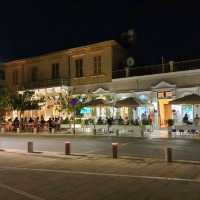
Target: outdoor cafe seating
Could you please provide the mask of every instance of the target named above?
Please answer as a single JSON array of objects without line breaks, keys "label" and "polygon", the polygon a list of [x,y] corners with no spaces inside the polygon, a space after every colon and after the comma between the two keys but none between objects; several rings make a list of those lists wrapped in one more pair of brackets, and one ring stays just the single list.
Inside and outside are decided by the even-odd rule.
[{"label": "outdoor cafe seating", "polygon": [[183,136],[196,136],[200,134],[200,126],[196,126],[192,124],[190,125],[174,125],[176,126],[172,129],[172,133],[176,135]]}]

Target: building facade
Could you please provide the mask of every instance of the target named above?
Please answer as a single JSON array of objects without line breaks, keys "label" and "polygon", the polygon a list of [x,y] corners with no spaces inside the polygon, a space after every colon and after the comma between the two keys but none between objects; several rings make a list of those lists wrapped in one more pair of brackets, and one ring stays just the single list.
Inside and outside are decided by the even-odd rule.
[{"label": "building facade", "polygon": [[8,62],[4,64],[6,77],[6,82],[10,89],[15,90],[13,91],[24,89],[36,89],[52,87],[59,86],[72,86],[105,82],[112,82],[112,72],[121,62],[125,57],[125,51],[117,42],[113,41],[107,41],[80,47],[65,50],[36,57],[19,60]]},{"label": "building facade", "polygon": [[[192,94],[196,94],[200,95],[200,59],[195,60],[191,60],[179,62],[171,62],[164,65],[137,67],[130,69],[130,77],[125,77],[125,70],[118,70],[113,72],[113,77],[112,82],[101,84],[86,85],[74,88],[74,92],[78,94],[80,93],[97,94],[109,94],[113,96],[114,101],[128,97],[134,97],[140,100],[145,104],[139,106],[135,112],[132,117],[137,118],[141,120],[143,114],[145,113],[151,116],[153,123],[154,128],[163,128],[167,127],[167,121],[173,118],[176,124],[181,124],[183,116],[187,113],[189,117],[189,120],[193,121],[194,117],[196,114],[200,115],[200,109],[198,105],[193,106],[191,105],[172,105],[170,102],[174,99],[187,95]],[[117,113],[117,111],[113,112],[114,117],[119,117],[120,114],[124,118],[128,118],[129,113],[127,109],[121,107],[121,111]]]},{"label": "building facade", "polygon": [[[49,117],[58,115],[58,113],[55,101],[58,99],[60,94],[66,95],[73,92],[74,87],[78,87],[82,85],[91,85],[99,83],[103,83],[112,82],[112,71],[117,69],[125,58],[126,56],[126,51],[116,42],[111,40],[81,47],[74,48],[26,59],[18,60],[5,63],[4,64],[6,79],[6,83],[12,92],[27,90],[34,90],[37,95],[46,97],[46,105],[39,114],[42,115],[47,119]],[[37,116],[37,113],[33,114]]]},{"label": "building facade", "polygon": [[[69,92],[74,95],[84,95],[93,96],[97,98],[109,98],[113,105],[118,100],[128,97],[134,97],[144,102],[136,109],[124,108],[117,109],[113,106],[108,108],[95,108],[96,116],[105,118],[109,116],[116,118],[120,117],[125,118],[141,119],[143,114],[151,116],[154,128],[159,128],[166,127],[168,119],[173,119],[180,124],[185,113],[189,115],[190,120],[193,120],[195,114],[200,114],[200,110],[198,106],[184,105],[171,105],[170,100],[194,93],[200,95],[200,59],[177,62],[170,62],[162,65],[158,65],[127,68],[126,69],[121,68],[126,58],[126,52],[116,41],[106,41],[98,43],[76,48],[69,49],[36,57],[13,61],[4,64],[5,76],[5,80],[10,89],[14,91],[18,91],[28,89],[34,90],[36,94],[47,97],[45,105],[39,113],[31,113],[31,116],[42,115],[46,118],[60,115],[56,106],[56,102],[59,98],[59,94],[68,94]],[[86,116],[91,117],[89,111]]]}]

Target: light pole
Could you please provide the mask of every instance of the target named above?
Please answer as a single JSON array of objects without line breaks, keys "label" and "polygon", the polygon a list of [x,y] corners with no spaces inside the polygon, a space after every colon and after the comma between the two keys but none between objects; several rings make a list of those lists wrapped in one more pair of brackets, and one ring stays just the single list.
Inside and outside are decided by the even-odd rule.
[{"label": "light pole", "polygon": [[70,101],[70,103],[73,109],[73,133],[75,136],[75,122],[76,110],[76,106],[79,102],[80,101],[76,98],[72,98]]}]

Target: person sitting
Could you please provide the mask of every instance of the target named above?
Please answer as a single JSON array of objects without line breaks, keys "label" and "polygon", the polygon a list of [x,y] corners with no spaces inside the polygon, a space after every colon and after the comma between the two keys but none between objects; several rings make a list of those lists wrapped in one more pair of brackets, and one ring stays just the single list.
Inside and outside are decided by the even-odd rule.
[{"label": "person sitting", "polygon": [[40,122],[42,130],[44,128],[46,121],[45,122],[44,118],[42,114]]},{"label": "person sitting", "polygon": [[118,120],[118,124],[120,125],[124,124],[124,122],[121,116],[120,116]]},{"label": "person sitting", "polygon": [[17,131],[17,128],[19,128],[20,122],[18,118],[19,117],[16,117],[13,122],[14,130],[15,131]]},{"label": "person sitting", "polygon": [[103,123],[103,121],[101,117],[99,117],[97,121],[98,126],[99,125],[102,125]]},{"label": "person sitting", "polygon": [[31,118],[33,117],[30,117],[29,122],[29,123],[33,123],[35,121]]},{"label": "person sitting", "polygon": [[200,119],[197,113],[194,119],[194,125],[197,126],[199,125],[199,121]]},{"label": "person sitting", "polygon": [[112,125],[112,120],[113,122],[112,118],[106,118],[107,120],[108,129],[108,133],[110,133],[110,128]]},{"label": "person sitting", "polygon": [[190,125],[192,124],[189,120],[187,113],[186,113],[184,117],[183,118],[183,123]]}]

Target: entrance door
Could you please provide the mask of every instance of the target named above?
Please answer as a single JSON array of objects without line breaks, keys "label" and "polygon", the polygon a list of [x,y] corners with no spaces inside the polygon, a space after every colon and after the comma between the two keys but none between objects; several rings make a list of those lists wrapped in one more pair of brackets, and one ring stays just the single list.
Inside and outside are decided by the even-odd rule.
[{"label": "entrance door", "polygon": [[166,104],[164,105],[165,109],[164,107],[165,113],[165,123],[167,127],[168,125],[167,121],[170,119],[172,119],[172,113],[171,104]]},{"label": "entrance door", "polygon": [[167,120],[172,118],[172,111],[170,101],[170,99],[160,99],[158,100],[159,104],[159,116],[160,128],[166,128],[167,126]]}]

